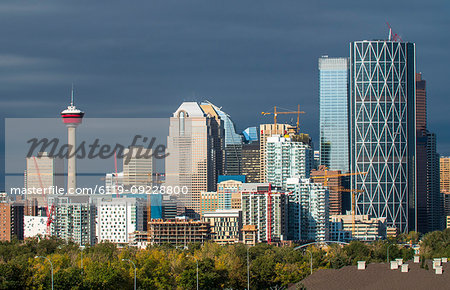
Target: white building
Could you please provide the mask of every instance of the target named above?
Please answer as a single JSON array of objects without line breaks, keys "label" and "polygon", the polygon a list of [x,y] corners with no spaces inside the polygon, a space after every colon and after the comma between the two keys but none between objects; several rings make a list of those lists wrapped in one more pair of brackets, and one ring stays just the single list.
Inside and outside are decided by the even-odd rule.
[{"label": "white building", "polygon": [[311,170],[312,162],[312,151],[310,145],[300,140],[300,136],[295,135],[291,137],[286,137],[274,136],[267,138],[266,151],[266,180],[274,186],[279,187],[286,188],[286,182],[288,178],[298,177],[303,178],[308,178]]},{"label": "white building", "polygon": [[130,234],[136,231],[143,231],[142,227],[144,218],[144,211],[145,203],[136,198],[112,198],[99,201],[97,207],[98,224],[97,225],[97,234],[99,242],[106,241],[119,244],[124,244],[128,243]]},{"label": "white building", "polygon": [[290,178],[287,181],[287,189],[293,191],[289,199],[289,238],[295,240],[305,240],[324,241],[329,239],[329,190],[321,184],[312,182],[310,179]]},{"label": "white building", "polygon": [[39,235],[42,236],[42,237],[46,235],[47,231],[47,217],[39,216],[24,216],[24,239],[37,236]]},{"label": "white building", "polygon": [[105,176],[105,194],[116,194],[118,190],[118,189],[123,187],[123,176],[124,176],[123,172],[118,172],[116,176],[116,173],[107,173]]},{"label": "white building", "polygon": [[283,193],[273,192],[269,194],[267,191],[251,192],[242,191],[242,221],[243,225],[255,225],[257,229],[257,242],[264,242],[286,240],[287,236],[288,208],[288,199],[287,195]]}]

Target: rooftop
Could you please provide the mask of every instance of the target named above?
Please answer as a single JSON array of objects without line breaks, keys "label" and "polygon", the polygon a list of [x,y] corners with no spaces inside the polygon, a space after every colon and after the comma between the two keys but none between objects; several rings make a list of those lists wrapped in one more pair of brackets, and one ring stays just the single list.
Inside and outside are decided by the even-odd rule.
[{"label": "rooftop", "polygon": [[[356,265],[344,267],[340,269],[324,269],[318,270],[300,282],[309,290],[320,289],[391,289],[447,289],[450,284],[450,267],[449,263],[442,263],[443,267],[443,275],[435,274],[432,265],[432,261],[428,259],[427,263],[430,270],[420,268],[420,263],[414,263],[411,261],[404,262],[410,266],[407,273],[401,272],[400,268],[396,270],[390,270],[390,267],[385,263],[368,264],[365,270],[358,270]],[[294,284],[288,289],[296,289]]]}]

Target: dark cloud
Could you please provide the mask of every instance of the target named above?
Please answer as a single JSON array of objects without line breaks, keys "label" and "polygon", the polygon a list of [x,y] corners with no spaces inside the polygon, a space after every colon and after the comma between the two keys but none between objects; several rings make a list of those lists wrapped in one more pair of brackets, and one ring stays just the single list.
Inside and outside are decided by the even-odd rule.
[{"label": "dark cloud", "polygon": [[67,104],[71,82],[75,83],[78,104],[92,117],[108,117],[112,114],[121,117],[169,117],[183,100],[199,100],[207,99],[220,106],[231,115],[239,129],[272,119],[259,115],[275,105],[295,109],[298,103],[307,113],[301,117],[303,131],[311,133],[317,145],[318,139],[318,82],[317,59],[320,55],[348,56],[349,42],[353,40],[383,38],[387,36],[387,20],[404,40],[416,42],[417,70],[422,72],[428,83],[430,128],[437,133],[440,153],[450,155],[450,134],[446,128],[449,120],[445,104],[448,93],[446,68],[450,67],[448,48],[450,43],[449,1],[160,1],[142,1],[4,1],[0,6],[0,95],[0,111],[4,117],[54,117]]}]

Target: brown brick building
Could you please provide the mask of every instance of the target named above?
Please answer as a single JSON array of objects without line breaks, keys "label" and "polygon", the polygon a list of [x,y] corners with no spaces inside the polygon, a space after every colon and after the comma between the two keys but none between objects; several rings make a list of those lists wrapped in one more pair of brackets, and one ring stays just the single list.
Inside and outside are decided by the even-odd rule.
[{"label": "brown brick building", "polygon": [[23,240],[24,236],[24,206],[19,204],[3,202],[0,205],[0,241],[11,241],[15,235],[19,240]]}]

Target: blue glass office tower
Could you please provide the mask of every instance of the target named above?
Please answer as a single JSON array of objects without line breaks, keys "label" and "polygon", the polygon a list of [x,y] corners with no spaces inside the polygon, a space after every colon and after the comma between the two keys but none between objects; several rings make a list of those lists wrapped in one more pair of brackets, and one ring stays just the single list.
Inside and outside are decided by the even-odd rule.
[{"label": "blue glass office tower", "polygon": [[386,40],[375,41],[357,41],[350,44],[350,161],[351,172],[367,172],[366,175],[352,176],[352,188],[364,191],[356,193],[356,214],[367,214],[372,217],[386,217],[388,226],[395,227],[403,233],[416,228],[415,155],[415,44]]},{"label": "blue glass office tower", "polygon": [[320,112],[320,164],[326,166],[331,170],[340,170],[344,173],[349,171],[348,126],[348,74],[348,58],[331,58],[324,56],[319,59],[319,90]]}]

